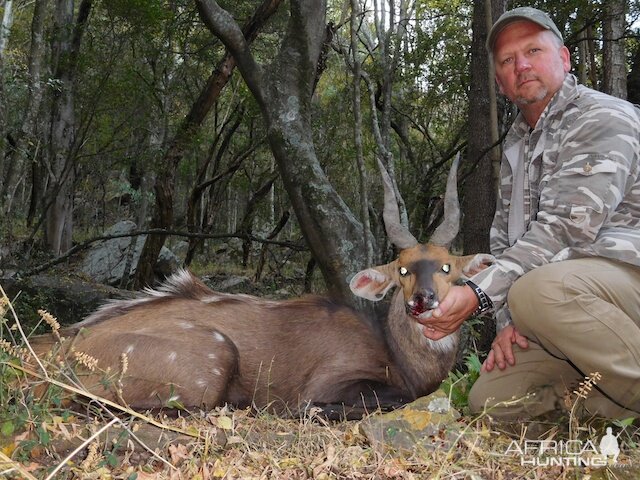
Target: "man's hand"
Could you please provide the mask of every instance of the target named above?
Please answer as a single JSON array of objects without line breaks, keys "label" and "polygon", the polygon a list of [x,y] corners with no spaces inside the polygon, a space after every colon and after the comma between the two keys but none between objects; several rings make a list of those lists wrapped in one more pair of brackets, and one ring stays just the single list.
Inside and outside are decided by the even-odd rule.
[{"label": "man's hand", "polygon": [[424,325],[423,334],[428,338],[432,340],[438,340],[456,331],[461,325],[478,307],[478,301],[476,295],[470,287],[466,286],[452,286],[447,294],[438,307],[434,310],[431,318],[420,320],[420,323]]},{"label": "man's hand", "polygon": [[499,370],[504,370],[508,365],[515,366],[515,358],[513,352],[513,344],[515,343],[523,349],[527,349],[529,345],[527,338],[519,333],[513,325],[508,325],[497,333],[496,337],[492,343],[492,348],[482,366],[481,372],[491,372],[497,364]]}]

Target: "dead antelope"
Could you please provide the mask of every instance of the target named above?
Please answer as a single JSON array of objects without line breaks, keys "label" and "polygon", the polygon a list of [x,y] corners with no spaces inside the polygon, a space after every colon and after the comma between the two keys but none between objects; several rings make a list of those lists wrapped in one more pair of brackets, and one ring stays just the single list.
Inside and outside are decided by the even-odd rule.
[{"label": "dead antelope", "polygon": [[[306,297],[285,301],[274,301],[249,296],[214,292],[186,271],[178,272],[157,290],[147,289],[139,299],[109,302],[83,321],[69,327],[62,334],[68,338],[61,353],[69,356],[70,349],[92,355],[102,369],[110,367],[111,381],[95,372],[81,378],[85,386],[94,393],[112,400],[122,399],[134,408],[144,409],[179,404],[189,407],[209,408],[227,403],[239,407],[269,408],[278,413],[296,412],[310,404],[325,406],[327,411],[335,411],[335,405],[368,409],[396,407],[435,390],[453,365],[458,339],[457,333],[435,342],[424,337],[416,318],[428,316],[455,281],[467,270],[489,260],[487,255],[460,257],[449,255],[447,248],[457,233],[459,220],[456,186],[456,168],[454,164],[447,183],[445,219],[428,244],[421,244],[400,224],[396,200],[388,177],[384,171],[385,197],[384,221],[390,240],[402,250],[394,262],[358,272],[349,283],[354,294],[375,301],[381,300],[392,287],[398,286],[385,321],[377,322],[362,316],[352,309],[321,297]],[[52,335],[34,338],[34,346],[40,356],[53,345]],[[118,373],[123,353],[128,357],[128,369],[123,376]]]}]

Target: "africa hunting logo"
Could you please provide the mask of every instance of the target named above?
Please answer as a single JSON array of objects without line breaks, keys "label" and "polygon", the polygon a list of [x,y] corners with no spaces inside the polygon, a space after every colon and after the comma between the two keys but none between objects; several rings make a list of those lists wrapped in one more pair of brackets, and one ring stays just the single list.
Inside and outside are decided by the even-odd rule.
[{"label": "africa hunting logo", "polygon": [[538,466],[570,466],[595,467],[618,466],[618,458],[621,452],[618,438],[620,434],[614,435],[611,427],[607,427],[605,435],[601,437],[599,442],[591,440],[536,440],[512,441],[506,451],[505,455],[519,456],[521,465]]}]

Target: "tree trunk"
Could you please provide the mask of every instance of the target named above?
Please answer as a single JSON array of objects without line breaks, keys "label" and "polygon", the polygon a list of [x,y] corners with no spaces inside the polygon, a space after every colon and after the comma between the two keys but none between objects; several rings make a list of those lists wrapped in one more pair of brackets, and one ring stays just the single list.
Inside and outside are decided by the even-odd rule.
[{"label": "tree trunk", "polygon": [[578,63],[576,66],[578,80],[582,85],[587,85],[588,75],[587,77],[588,63],[588,43],[586,37],[586,30],[581,30],[578,35],[578,49],[579,53],[578,58]]},{"label": "tree trunk", "polygon": [[245,212],[236,233],[248,237],[243,240],[242,249],[242,263],[243,267],[248,267],[252,245],[252,241],[250,237],[253,232],[253,224],[255,219],[257,207],[262,199],[267,196],[273,185],[278,175],[273,173],[269,179],[253,193],[246,205]]},{"label": "tree trunk", "polygon": [[13,0],[5,0],[4,5],[4,10],[2,23],[0,26],[0,59],[4,58],[4,53],[7,43],[13,21]]},{"label": "tree trunk", "polygon": [[202,18],[211,32],[221,40],[237,60],[239,69],[262,111],[268,127],[268,139],[304,237],[320,267],[328,289],[335,298],[352,303],[352,297],[346,281],[347,274],[357,271],[365,264],[365,258],[361,225],[331,185],[321,167],[314,148],[311,125],[312,107],[311,100],[316,77],[316,69],[325,37],[326,2],[322,0],[291,0],[289,21],[279,52],[267,71],[258,65],[232,15],[212,0],[196,0]]},{"label": "tree trunk", "polygon": [[[177,133],[166,152],[161,162],[162,167],[156,178],[154,187],[156,203],[151,227],[169,229],[173,224],[174,180],[175,172],[184,155],[187,146],[194,137],[232,75],[236,62],[228,52],[223,59],[216,67],[208,79],[205,87],[180,126]],[[136,289],[152,283],[153,278],[153,269],[167,236],[163,235],[149,235],[146,240],[139,261],[134,283]],[[265,0],[256,11],[251,19],[243,28],[242,33],[248,44],[252,42],[268,19],[274,14],[282,0]]]},{"label": "tree trunk", "polygon": [[59,88],[53,98],[49,146],[49,176],[45,199],[45,242],[54,254],[58,255],[70,248],[72,243],[73,215],[73,203],[75,176],[75,153],[73,148],[75,139],[74,84],[79,51],[84,28],[91,9],[92,0],[83,0],[80,5],[77,21],[73,29],[74,0],[57,0],[55,12],[55,31],[52,52],[55,68],[55,79]]},{"label": "tree trunk", "polygon": [[[44,22],[48,0],[35,0],[31,28],[31,40],[28,64],[28,86],[29,94],[27,100],[26,112],[19,132],[17,132],[13,149],[13,157],[10,168],[4,169],[4,174],[0,180],[0,196],[3,200],[14,196],[16,187],[13,178],[16,172],[26,168],[30,150],[27,146],[35,137],[37,120],[42,97],[41,73],[44,48],[43,36]],[[3,210],[4,215],[9,214],[10,204],[8,201]],[[15,188],[13,192],[9,191],[11,187]],[[34,151],[33,156],[38,152]]]},{"label": "tree trunk", "polygon": [[361,17],[359,5],[359,0],[351,0],[350,35],[350,41],[353,66],[353,83],[354,137],[354,144],[356,148],[356,160],[358,169],[360,184],[359,199],[360,197],[360,211],[363,227],[363,236],[366,255],[365,259],[367,264],[373,264],[373,247],[371,243],[371,230],[369,218],[369,204],[367,188],[367,177],[363,152],[362,129],[361,98],[361,59],[358,53],[357,30],[358,21]]},{"label": "tree trunk", "polygon": [[599,89],[598,74],[598,64],[596,58],[596,45],[593,27],[590,23],[587,27],[587,36],[589,48],[588,47],[589,63],[589,76],[591,84],[591,88],[595,89]]},{"label": "tree trunk", "polygon": [[462,206],[465,213],[462,224],[464,254],[489,252],[489,232],[495,210],[496,194],[496,171],[495,166],[500,160],[500,149],[498,145],[498,135],[494,73],[485,46],[489,26],[506,8],[506,0],[485,0],[474,2],[472,26],[473,33],[471,51],[471,76],[469,98],[469,133],[467,153],[467,162],[473,169],[466,182]]},{"label": "tree trunk", "polygon": [[[7,115],[6,96],[4,93],[4,60],[5,56],[4,52],[7,44],[10,31],[13,20],[13,0],[5,0],[4,12],[0,29],[0,175],[4,178],[0,178],[0,191],[4,192],[3,183],[7,184],[7,172],[11,170],[13,163],[8,158],[9,154],[9,150],[6,146],[7,128]],[[4,195],[0,199],[0,207],[5,200]]]},{"label": "tree trunk", "polygon": [[604,0],[604,9],[605,15],[603,21],[603,58],[604,70],[603,91],[614,96],[625,99],[627,98],[627,92],[626,77],[627,77],[624,41],[625,25],[626,25],[625,14],[626,1],[622,0]]},{"label": "tree trunk", "polygon": [[628,76],[627,80],[627,84],[628,94],[627,98],[631,103],[638,104],[640,103],[640,47],[637,47],[632,63],[631,70]]}]

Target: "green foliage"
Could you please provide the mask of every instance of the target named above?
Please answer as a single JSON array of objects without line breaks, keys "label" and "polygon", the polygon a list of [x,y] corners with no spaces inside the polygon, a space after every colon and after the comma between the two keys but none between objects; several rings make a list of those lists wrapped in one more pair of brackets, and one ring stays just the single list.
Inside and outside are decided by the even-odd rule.
[{"label": "green foliage", "polygon": [[159,25],[171,17],[171,9],[169,3],[163,0],[109,0],[105,5],[106,11],[112,15],[118,20],[127,22],[132,25],[143,26],[148,26]]},{"label": "green foliage", "polygon": [[20,432],[29,431],[34,433],[18,443],[16,457],[26,462],[34,448],[49,446],[51,439],[47,426],[55,415],[60,415],[60,410],[55,406],[61,404],[62,390],[57,387],[50,387],[41,395],[35,396],[30,385],[26,384],[26,378],[14,365],[21,365],[18,360],[4,352],[0,352],[0,447],[10,441],[12,437]]},{"label": "green foliage", "polygon": [[443,381],[441,388],[449,397],[452,405],[460,410],[468,407],[468,399],[471,388],[479,376],[482,364],[477,354],[471,353],[465,358],[465,371],[456,370],[449,373],[448,378]]}]

